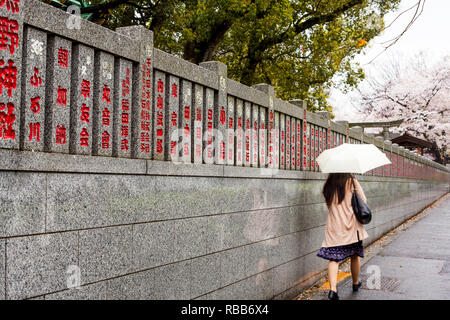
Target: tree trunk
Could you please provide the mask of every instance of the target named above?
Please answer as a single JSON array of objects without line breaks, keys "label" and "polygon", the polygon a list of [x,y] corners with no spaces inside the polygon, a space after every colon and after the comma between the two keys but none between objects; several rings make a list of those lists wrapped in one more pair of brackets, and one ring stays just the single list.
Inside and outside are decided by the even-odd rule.
[{"label": "tree trunk", "polygon": [[215,52],[218,45],[223,38],[225,34],[230,28],[233,22],[231,19],[225,19],[214,24],[211,29],[206,39],[199,40],[195,39],[186,43],[184,47],[183,58],[184,59],[196,64],[198,64],[201,62],[210,61],[214,59]]}]

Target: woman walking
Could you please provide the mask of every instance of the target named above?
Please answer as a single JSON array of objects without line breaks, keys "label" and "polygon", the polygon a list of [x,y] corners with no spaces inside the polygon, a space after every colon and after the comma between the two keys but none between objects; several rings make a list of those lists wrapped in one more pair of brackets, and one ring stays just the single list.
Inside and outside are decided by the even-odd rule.
[{"label": "woman walking", "polygon": [[323,194],[325,198],[328,209],[328,214],[325,231],[325,236],[322,243],[322,247],[316,255],[320,257],[329,260],[328,269],[328,275],[330,286],[328,297],[331,301],[340,299],[337,292],[337,279],[339,262],[343,261],[350,257],[351,259],[351,272],[353,283],[353,291],[357,292],[362,283],[358,280],[360,269],[360,264],[359,257],[364,258],[362,241],[369,236],[363,226],[359,223],[354,214],[351,202],[353,192],[356,188],[357,193],[366,204],[367,200],[359,183],[351,173],[330,173],[323,189]]}]

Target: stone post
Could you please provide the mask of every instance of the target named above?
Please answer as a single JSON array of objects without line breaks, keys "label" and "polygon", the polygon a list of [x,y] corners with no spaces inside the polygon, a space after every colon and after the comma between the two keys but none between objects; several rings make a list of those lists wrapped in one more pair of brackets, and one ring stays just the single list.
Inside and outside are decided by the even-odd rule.
[{"label": "stone post", "polygon": [[302,120],[301,119],[303,115],[300,115],[298,119],[296,119],[296,125],[295,123],[296,129],[296,138],[295,136],[296,146],[295,145],[296,158],[295,156],[296,162],[295,169],[297,170],[301,170],[302,166],[302,155],[301,157],[302,151],[302,129],[303,131],[302,124],[301,125]]},{"label": "stone post", "polygon": [[277,169],[281,168],[280,163],[281,165],[280,158],[280,135],[281,137],[280,128],[280,114],[278,111],[274,111],[274,130],[273,141],[274,149],[273,147],[274,153],[274,168]]},{"label": "stone post", "polygon": [[419,155],[419,170],[418,179],[423,179],[423,170],[424,160],[422,155]]},{"label": "stone post", "polygon": [[226,114],[227,112],[226,131],[225,129],[226,135],[226,160],[226,164],[233,166],[235,163],[235,130],[234,132],[235,124],[235,98],[231,96],[227,96],[227,107]]},{"label": "stone post", "polygon": [[180,144],[180,149],[182,150],[181,161],[185,163],[192,163],[192,123],[193,111],[192,113],[193,105],[193,91],[194,89],[192,84],[189,80],[181,79],[181,91],[180,122],[180,134],[182,137]]},{"label": "stone post", "polygon": [[345,142],[348,143],[349,143],[349,128],[348,123],[350,122],[346,121],[336,121],[336,123],[340,124],[345,126],[346,130],[346,137]]},{"label": "stone post", "polygon": [[122,58],[118,58],[115,62],[114,70],[115,74],[114,78],[115,82],[114,86],[115,90],[114,98],[114,108],[113,106],[114,113],[113,117],[114,121],[113,128],[113,151],[112,156],[119,157],[131,158],[131,134],[132,112],[131,108],[132,100],[133,85],[132,81],[133,77],[133,66],[131,62]]},{"label": "stone post", "polygon": [[47,57],[47,70],[46,79],[47,77],[45,116],[45,150],[49,152],[54,152],[69,153],[69,141],[70,131],[74,128],[70,128],[70,120],[71,90],[73,89],[71,81],[72,71],[71,69],[73,56],[72,47],[72,42],[64,38],[57,36],[50,36],[48,40]]},{"label": "stone post", "polygon": [[205,152],[204,157],[204,162],[208,164],[214,164],[214,113],[217,108],[215,108],[214,94],[214,90],[210,88],[206,88],[205,98],[205,102],[204,131],[205,132],[204,147]]},{"label": "stone post", "polygon": [[294,149],[295,155],[295,170],[302,170],[306,157],[303,153],[306,147],[306,134],[305,136],[306,125],[304,125],[306,117],[306,103],[304,100],[296,99],[288,101],[292,104],[300,108],[300,111],[297,118],[294,123],[295,127],[295,145]]},{"label": "stone post", "polygon": [[193,162],[201,164],[203,161],[203,133],[204,111],[204,87],[195,83],[194,88],[194,96],[193,115],[191,125],[193,129],[193,134],[191,142],[193,146]]},{"label": "stone post", "polygon": [[412,178],[417,178],[417,164],[418,158],[417,153],[414,153],[413,156],[413,163],[412,174]]},{"label": "stone post", "polygon": [[114,95],[115,90],[114,85],[114,55],[101,51],[96,53],[95,57],[94,80],[94,97],[93,120],[93,143],[92,150],[94,155],[108,156],[112,156],[113,124],[114,122],[113,115],[118,113],[114,111],[114,100],[116,98]]},{"label": "stone post", "polygon": [[[363,134],[362,137],[362,143],[369,144],[375,145],[374,144],[374,135],[369,133],[367,134]],[[365,175],[369,175],[374,176],[372,175],[377,175],[378,171],[376,171],[380,168],[375,168],[365,173]],[[364,131],[364,128],[363,129]]]},{"label": "stone post", "polygon": [[[325,143],[324,150],[329,149],[330,147],[329,142],[330,144],[331,134],[331,125],[330,114],[326,111],[320,111],[316,113],[323,117],[327,120],[326,137],[324,135],[323,139],[325,139]],[[338,142],[337,144],[339,144]]]},{"label": "stone post", "polygon": [[328,121],[326,132],[326,144],[325,149],[330,149],[331,147],[331,121],[329,118]]},{"label": "stone post", "polygon": [[236,140],[235,151],[236,166],[243,166],[245,154],[245,149],[244,126],[244,108],[242,99],[237,98],[235,108],[235,116]]},{"label": "stone post", "polygon": [[387,127],[383,127],[382,133],[383,135],[383,137],[385,140],[389,140],[390,136],[389,138],[389,128]]},{"label": "stone post", "polygon": [[411,164],[412,152],[408,149],[406,149],[406,153],[407,163],[406,168],[405,177],[410,178],[411,170]]},{"label": "stone post", "polygon": [[406,149],[406,168],[405,177],[410,178],[411,170],[411,164],[412,152],[410,150]]},{"label": "stone post", "polygon": [[308,113],[305,109],[304,114],[304,131],[305,135],[304,142],[306,145],[306,149],[304,153],[306,158],[306,162],[304,164],[304,170],[306,170],[310,171],[311,169],[312,164],[311,157],[312,152],[311,151],[311,125],[308,121],[309,117]]},{"label": "stone post", "polygon": [[[40,151],[44,151],[44,145],[46,93],[45,90],[47,81],[46,80],[47,61],[46,57],[47,39],[46,33],[31,27],[24,28],[24,65],[22,66],[24,83],[22,85],[22,97],[21,102],[22,106],[20,114],[21,127],[20,130],[20,139],[21,149],[25,150]],[[20,88],[20,84],[16,88]],[[19,108],[18,104],[15,105]]]},{"label": "stone post", "polygon": [[297,154],[296,155],[297,161],[296,166],[296,170],[307,170],[308,159],[307,158],[307,154],[309,151],[308,140],[308,136],[307,129],[308,131],[307,120],[307,106],[305,101],[300,99],[295,99],[288,101],[292,104],[297,106],[301,108],[301,112],[297,121],[297,132],[296,143],[297,141],[296,150]]},{"label": "stone post", "polygon": [[297,120],[295,117],[291,117],[291,133],[290,140],[291,152],[290,150],[291,158],[291,169],[294,170],[296,169],[296,124]]},{"label": "stone post", "polygon": [[[381,146],[382,152],[385,153],[385,149],[386,145],[383,142],[383,137],[378,136],[374,138]],[[385,166],[381,166],[383,167],[379,168],[378,173],[380,176],[384,176],[385,174]]]},{"label": "stone post", "polygon": [[304,100],[290,100],[291,103],[296,105],[302,108],[303,112],[301,120],[301,148],[300,146],[301,152],[301,157],[300,162],[301,170],[309,170],[309,154],[310,150],[309,141],[309,134],[308,117],[307,106]]},{"label": "stone post", "polygon": [[[316,167],[315,159],[316,153],[316,137],[315,133],[316,129],[315,120],[314,122],[308,123],[308,124],[310,128],[309,132],[310,136],[310,156],[311,154],[310,161],[310,169],[311,171],[315,171]],[[315,115],[311,114],[311,118],[315,117],[313,116]]]},{"label": "stone post", "polygon": [[200,66],[209,70],[217,73],[219,89],[215,100],[214,127],[216,130],[216,134],[214,146],[215,146],[215,164],[226,164],[228,146],[227,141],[227,122],[228,117],[227,112],[227,90],[227,66],[221,62],[213,61],[199,63]]},{"label": "stone post", "polygon": [[152,133],[153,129],[153,115],[155,107],[152,107],[153,81],[153,32],[142,26],[129,26],[127,27],[116,28],[116,32],[123,34],[139,42],[140,46],[139,51],[139,63],[134,64],[132,75],[132,97],[131,116],[132,120],[131,125],[131,153],[133,158],[152,159],[152,150],[154,149]]},{"label": "stone post", "polygon": [[392,145],[393,167],[393,176],[398,177],[399,172],[398,167],[399,169],[398,163],[399,157],[398,153],[399,154],[398,144],[394,143]]},{"label": "stone post", "polygon": [[243,112],[244,122],[244,166],[249,167],[251,166],[251,150],[252,146],[251,133],[252,129],[251,110],[251,103],[245,100]]},{"label": "stone post", "polygon": [[417,166],[418,158],[419,158],[415,152],[413,159],[414,160],[413,165],[413,172],[412,176],[415,180],[417,177]]},{"label": "stone post", "polygon": [[292,117],[286,114],[285,117],[285,169],[288,170],[291,168],[291,152],[290,154],[291,148],[291,138],[290,140],[291,134],[291,123]]},{"label": "stone post", "polygon": [[286,133],[285,135],[286,130],[285,125],[286,117],[284,113],[280,113],[279,116],[280,122],[279,126],[280,130],[280,139],[279,137],[280,144],[279,142],[280,148],[279,150],[280,154],[280,164],[279,168],[281,169],[285,169],[286,167],[286,148],[285,139]]},{"label": "stone post", "polygon": [[400,146],[399,149],[399,153],[400,157],[399,162],[399,175],[400,177],[404,177],[405,158],[405,148],[402,146]]},{"label": "stone post", "polygon": [[361,143],[363,143],[363,134],[364,136],[363,129],[361,127],[357,126],[353,127],[352,126],[353,131],[355,131],[359,133],[359,140],[357,137],[357,140]]},{"label": "stone post", "polygon": [[407,177],[410,178],[411,178],[412,172],[412,167],[414,154],[413,153],[411,150],[408,150],[408,168]]},{"label": "stone post", "polygon": [[154,160],[165,160],[166,147],[167,133],[166,129],[168,123],[166,119],[168,115],[167,109],[168,107],[167,100],[169,88],[167,85],[168,82],[166,78],[166,74],[160,71],[154,71],[153,100],[153,108],[154,110],[152,115],[153,119],[152,141],[153,151],[152,150]]},{"label": "stone post", "polygon": [[252,110],[251,115],[252,119],[252,123],[251,127],[252,127],[251,133],[252,131],[251,138],[252,143],[251,146],[251,166],[254,167],[258,167],[258,141],[259,117],[259,106],[255,104],[252,104]]},{"label": "stone post", "polygon": [[385,170],[385,175],[388,176],[392,176],[393,159],[392,154],[392,142],[389,140],[385,140],[384,143],[384,149],[388,157],[388,158],[391,162],[391,163]]},{"label": "stone post", "polygon": [[294,132],[295,138],[293,139],[293,143],[295,140],[295,145],[293,151],[295,154],[294,161],[295,159],[295,167],[294,165],[295,170],[302,170],[303,162],[303,158],[302,153],[303,147],[304,129],[302,123],[304,121],[306,110],[306,103],[302,100],[289,100],[290,103],[299,107],[300,109],[298,115],[295,120],[294,127]]},{"label": "stone post", "polygon": [[[274,102],[275,92],[274,87],[267,84],[257,84],[252,87],[263,92],[267,94],[268,101],[267,102],[268,108],[267,112],[266,119],[263,119],[265,112],[261,109],[260,115],[261,119],[260,128],[261,131],[260,138],[267,137],[267,142],[264,138],[260,146],[260,166],[265,167],[274,168],[274,106]],[[264,128],[262,127],[264,124]]]},{"label": "stone post", "polygon": [[[73,64],[71,88],[70,123],[70,141],[69,145],[70,153],[77,154],[91,155],[96,141],[94,137],[93,124],[96,120],[97,113],[95,111],[96,99],[98,103],[98,94],[96,85],[96,81],[94,71],[94,49],[81,44],[76,44],[73,49],[73,54],[72,56]],[[109,135],[105,150],[112,150],[112,138],[110,142]],[[112,108],[110,108],[111,112],[108,118],[109,126],[112,127]],[[98,155],[96,152],[92,154]]]},{"label": "stone post", "polygon": [[179,146],[179,136],[183,134],[183,130],[180,126],[181,119],[180,104],[180,98],[181,94],[180,85],[180,79],[170,74],[168,82],[169,81],[167,90],[169,90],[168,99],[167,98],[168,103],[165,124],[166,122],[167,134],[166,142],[167,156],[168,160],[175,162],[178,162],[180,158],[180,152],[183,148]]}]

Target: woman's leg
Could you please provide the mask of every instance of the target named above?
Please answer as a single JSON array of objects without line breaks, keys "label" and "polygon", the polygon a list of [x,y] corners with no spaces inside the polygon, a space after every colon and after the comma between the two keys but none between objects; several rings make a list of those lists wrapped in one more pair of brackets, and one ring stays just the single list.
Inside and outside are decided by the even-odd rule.
[{"label": "woman's leg", "polygon": [[353,282],[353,284],[358,284],[358,280],[360,271],[360,262],[359,257],[358,255],[354,255],[352,256],[351,257],[351,271]]},{"label": "woman's leg", "polygon": [[337,283],[337,279],[338,273],[339,262],[333,261],[329,261],[328,268],[328,276],[330,285],[330,289],[335,292],[337,292],[337,288],[336,287]]}]

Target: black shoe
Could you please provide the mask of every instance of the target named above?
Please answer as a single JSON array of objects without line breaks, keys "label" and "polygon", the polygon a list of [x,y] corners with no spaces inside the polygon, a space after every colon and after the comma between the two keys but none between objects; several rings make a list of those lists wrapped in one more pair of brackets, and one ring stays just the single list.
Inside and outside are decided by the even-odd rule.
[{"label": "black shoe", "polygon": [[353,292],[357,292],[361,286],[363,284],[360,282],[357,283],[359,284],[352,284]]},{"label": "black shoe", "polygon": [[335,292],[331,290],[330,290],[328,295],[328,299],[331,300],[339,300],[339,296],[338,296],[337,292]]}]

